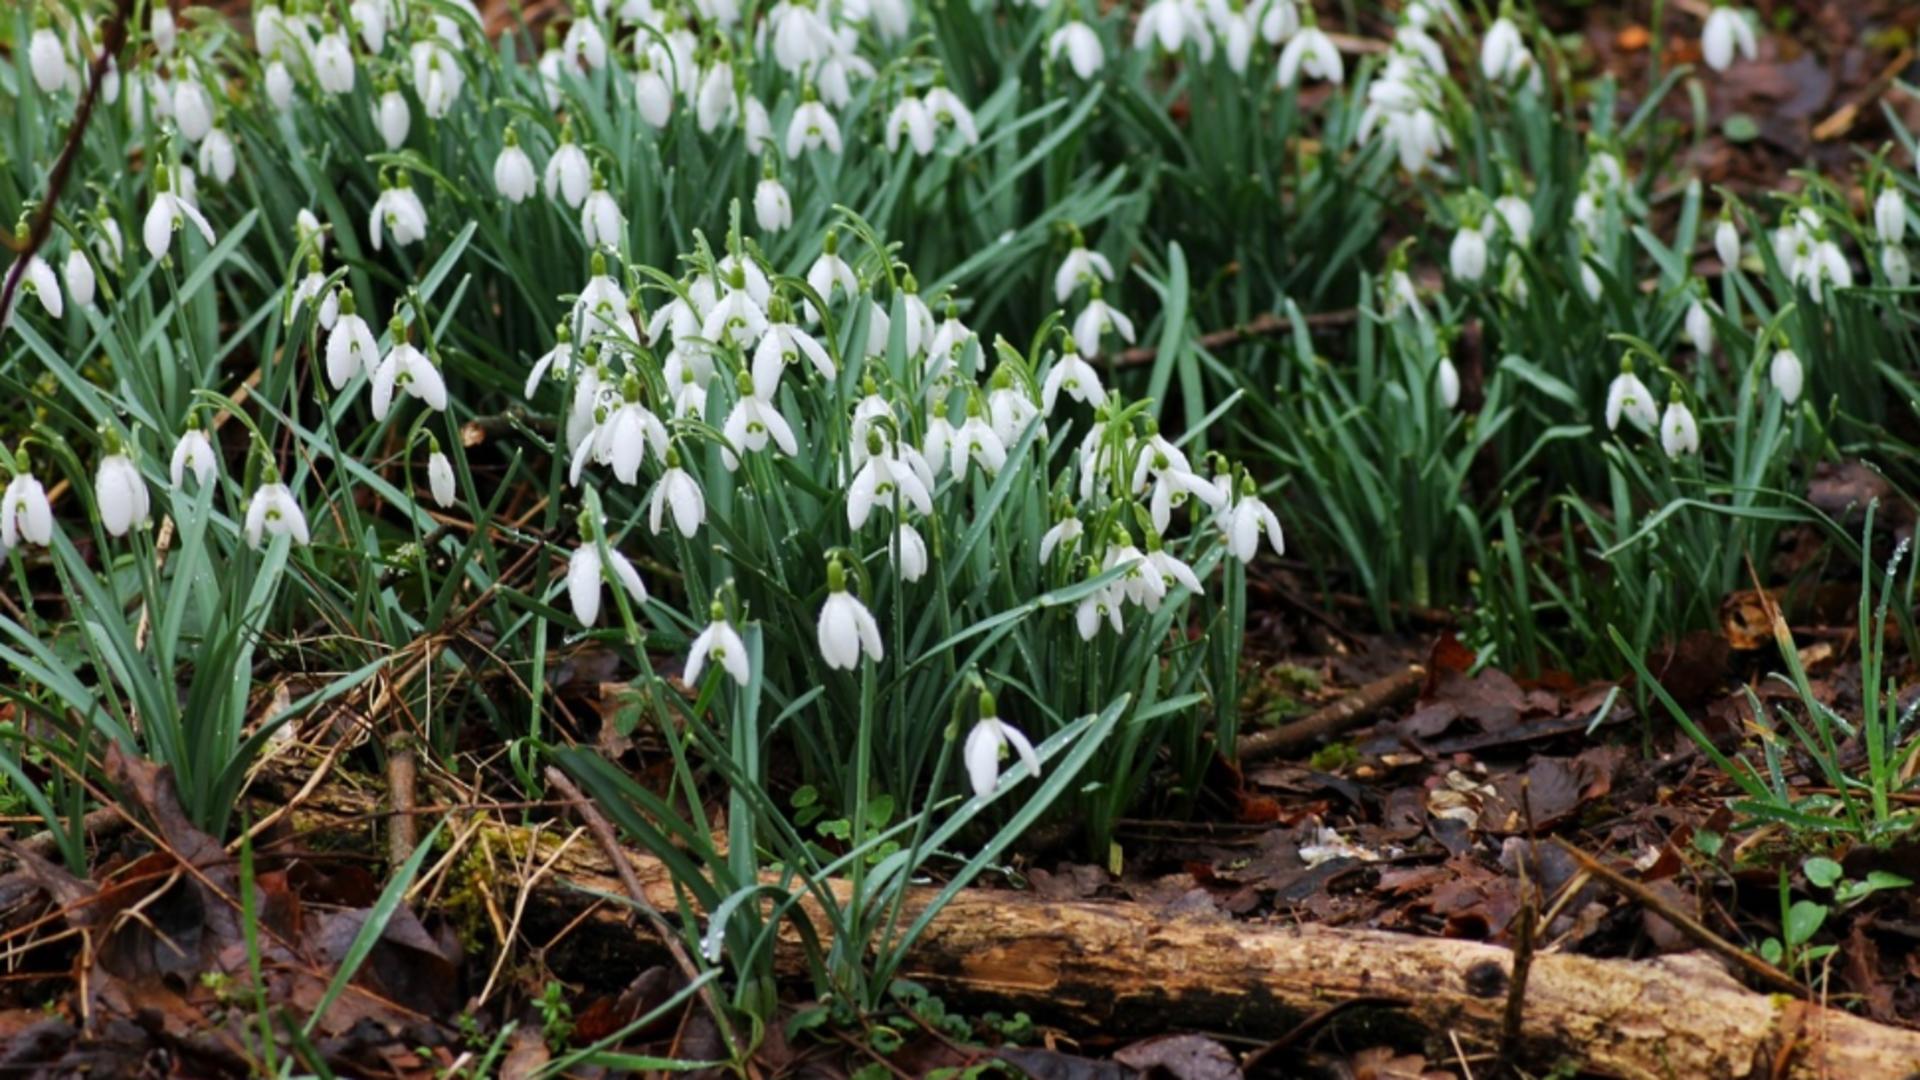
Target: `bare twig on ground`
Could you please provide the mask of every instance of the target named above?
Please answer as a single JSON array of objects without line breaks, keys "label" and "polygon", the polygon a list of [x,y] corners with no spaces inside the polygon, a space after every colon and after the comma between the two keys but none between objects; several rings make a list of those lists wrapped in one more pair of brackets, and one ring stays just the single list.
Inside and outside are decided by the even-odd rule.
[{"label": "bare twig on ground", "polygon": [[[1229,347],[1249,339],[1276,335],[1288,332],[1293,328],[1293,321],[1270,313],[1263,313],[1244,325],[1206,333],[1197,339],[1197,344],[1210,352]],[[1359,314],[1357,308],[1339,311],[1308,314],[1304,317],[1305,325],[1314,329],[1344,326],[1357,321]],[[1111,367],[1127,367],[1152,363],[1158,354],[1155,346],[1142,346],[1125,350],[1113,356]]]},{"label": "bare twig on ground", "polygon": [[1598,859],[1557,836],[1553,841],[1577,861],[1584,871],[1656,913],[1702,947],[1730,961],[1742,970],[1773,989],[1800,998],[1809,996],[1806,987],[1763,959],[1729,942],[1654,891],[1615,870]]},{"label": "bare twig on ground", "polygon": [[1337,734],[1356,726],[1379,710],[1399,704],[1415,695],[1427,676],[1426,666],[1414,664],[1362,686],[1352,694],[1297,720],[1243,737],[1237,743],[1237,757],[1242,762],[1273,756],[1308,746],[1318,739]]},{"label": "bare twig on ground", "polygon": [[[545,775],[549,783],[566,797],[586,825],[612,866],[633,905],[646,919],[684,976],[690,981],[698,980],[699,973],[678,934],[649,899],[611,825],[562,770],[548,765]],[[728,1047],[737,1049],[738,1044],[728,1016],[709,985],[702,989],[701,996]]]},{"label": "bare twig on ground", "polygon": [[404,743],[395,747],[389,754],[386,769],[392,808],[388,832],[389,861],[392,866],[403,866],[413,853],[417,843],[417,827],[415,815],[417,768],[416,750]]},{"label": "bare twig on ground", "polygon": [[102,90],[109,67],[125,42],[127,24],[134,5],[132,0],[119,0],[114,13],[103,26],[99,51],[91,61],[87,88],[79,102],[65,142],[49,173],[45,193],[28,227],[28,234],[24,241],[8,232],[5,236],[6,245],[15,250],[15,258],[0,289],[0,336],[4,334],[10,322],[19,286],[28,264],[51,235],[56,209],[74,162],[77,158]]}]

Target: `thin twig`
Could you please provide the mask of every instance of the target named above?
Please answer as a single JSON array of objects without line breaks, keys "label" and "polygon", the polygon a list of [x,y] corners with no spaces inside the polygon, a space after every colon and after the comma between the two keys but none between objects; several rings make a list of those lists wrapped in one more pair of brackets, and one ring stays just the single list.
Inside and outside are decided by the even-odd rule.
[{"label": "thin twig", "polygon": [[1401,703],[1414,695],[1427,677],[1426,666],[1413,663],[1406,668],[1364,685],[1350,695],[1297,720],[1239,738],[1236,755],[1241,762],[1277,755],[1309,745],[1318,739],[1343,732],[1359,724],[1379,710]]},{"label": "thin twig", "polygon": [[392,809],[388,832],[389,859],[392,865],[401,866],[410,858],[417,844],[417,828],[415,814],[417,769],[417,754],[409,743],[394,748],[388,757],[387,772]]},{"label": "thin twig", "polygon": [[0,289],[0,335],[4,334],[10,322],[17,291],[28,264],[51,235],[56,207],[84,140],[110,64],[124,44],[127,24],[134,0],[119,0],[114,13],[102,29],[100,50],[90,64],[88,86],[78,105],[66,140],[49,174],[45,194],[31,221],[25,242],[12,235],[6,237],[6,244],[17,252]]},{"label": "thin twig", "polygon": [[1771,988],[1801,998],[1809,997],[1807,988],[1765,960],[1725,940],[1688,913],[1654,891],[1615,870],[1562,838],[1555,837],[1553,841],[1577,861],[1584,870],[1630,898],[1649,908],[1698,944],[1730,961]]},{"label": "thin twig", "polygon": [[[1210,352],[1235,345],[1245,340],[1287,333],[1295,326],[1292,320],[1268,313],[1263,313],[1244,325],[1205,333],[1195,343]],[[1360,314],[1356,308],[1340,311],[1315,313],[1304,315],[1305,326],[1316,329],[1344,326],[1356,322]],[[1154,362],[1158,351],[1155,346],[1141,346],[1116,353],[1111,362],[1112,367],[1137,366]]]},{"label": "thin twig", "polygon": [[[611,825],[563,771],[553,765],[544,769],[548,782],[569,800],[616,871],[635,908],[645,917],[682,973],[690,982],[698,980],[700,974],[679,936],[648,899]],[[730,1021],[713,991],[710,983],[702,987],[701,996],[730,1050],[737,1052],[738,1044]]]}]

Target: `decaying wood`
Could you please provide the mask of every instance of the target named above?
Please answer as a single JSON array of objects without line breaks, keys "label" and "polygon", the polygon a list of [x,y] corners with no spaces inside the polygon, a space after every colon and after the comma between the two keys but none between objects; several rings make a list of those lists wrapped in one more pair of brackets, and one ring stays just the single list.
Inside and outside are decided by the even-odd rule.
[{"label": "decaying wood", "polygon": [[[958,1003],[1012,1010],[1108,1032],[1140,1032],[1181,1026],[1273,1038],[1343,1002],[1373,1002],[1340,1014],[1437,1033],[1454,1030],[1481,1049],[1501,1043],[1514,955],[1498,945],[1338,928],[1283,926],[1167,914],[1145,905],[1121,902],[1054,902],[1004,890],[965,889],[933,920],[899,973]],[[1920,1035],[1784,996],[1751,992],[1705,953],[1632,961],[1536,952],[1530,960],[1520,1039],[1542,1062],[1572,1056],[1593,1074],[1632,1078],[1775,1076],[1819,1080],[1920,1075]],[[624,909],[597,898],[637,893],[659,912],[679,909],[671,877],[659,860],[613,846],[629,872],[619,874],[602,849],[576,844],[553,864],[543,896],[560,922],[578,921],[564,946],[545,954],[558,967],[572,954],[603,978],[659,955]],[[526,829],[491,820],[488,841],[510,852],[553,841]],[[804,972],[804,955],[790,937],[777,949],[777,964],[790,975]],[[906,905],[908,922],[932,894],[923,889]],[[802,904],[823,928],[815,903]]]},{"label": "decaying wood", "polygon": [[1243,762],[1298,750],[1320,739],[1341,733],[1358,725],[1378,711],[1409,699],[1417,692],[1427,677],[1427,668],[1415,664],[1362,686],[1350,695],[1294,721],[1241,737],[1237,744],[1238,759]]},{"label": "decaying wood", "polygon": [[[1501,1041],[1513,953],[1491,944],[1337,928],[1277,926],[1164,914],[1144,905],[1118,902],[1052,902],[1004,891],[965,889],[932,922],[900,974],[956,1001],[988,1002],[1106,1031],[1139,1031],[1178,1026],[1275,1036],[1332,1004],[1355,998],[1395,998],[1407,1003],[1397,1013],[1428,1032],[1455,1031],[1489,1048]],[[1630,1078],[1785,1076],[1794,1078],[1901,1077],[1920,1072],[1920,1034],[1881,1025],[1833,1009],[1748,990],[1702,953],[1633,962],[1537,952],[1531,960],[1521,1037],[1544,1061],[1570,1054],[1592,1073]],[[670,911],[675,901],[670,878],[658,860],[631,854],[632,871],[651,904]],[[622,888],[603,868],[576,879],[583,888],[618,893]],[[778,955],[783,969],[801,971],[802,955],[789,941]],[[601,922],[618,927],[626,922],[609,910]]]}]

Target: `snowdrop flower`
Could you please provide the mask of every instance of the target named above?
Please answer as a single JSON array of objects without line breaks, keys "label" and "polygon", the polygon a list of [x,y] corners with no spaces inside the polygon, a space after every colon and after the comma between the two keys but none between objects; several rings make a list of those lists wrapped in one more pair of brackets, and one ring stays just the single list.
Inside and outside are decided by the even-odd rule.
[{"label": "snowdrop flower", "polygon": [[174,49],[177,41],[177,26],[172,12],[167,3],[162,0],[153,4],[149,20],[149,35],[158,53],[163,56],[170,55]]},{"label": "snowdrop flower", "polygon": [[1121,540],[1109,546],[1101,564],[1102,572],[1124,567],[1124,572],[1113,586],[1127,601],[1155,611],[1167,588],[1159,574],[1150,571],[1144,555],[1121,530],[1115,535]]},{"label": "snowdrop flower", "polygon": [[1912,265],[1904,248],[1889,245],[1882,248],[1880,252],[1880,265],[1889,285],[1897,289],[1906,289],[1912,281]]},{"label": "snowdrop flower", "polygon": [[889,542],[889,559],[902,581],[910,583],[919,580],[926,573],[929,563],[927,547],[919,532],[909,523],[902,521],[897,524]]},{"label": "snowdrop flower", "polygon": [[1048,39],[1048,59],[1057,62],[1064,53],[1069,65],[1078,77],[1084,80],[1091,79],[1104,65],[1105,59],[1103,46],[1099,37],[1085,22],[1075,19],[1053,32]]},{"label": "snowdrop flower", "polygon": [[1714,330],[1711,315],[1703,301],[1697,298],[1690,303],[1685,315],[1684,328],[1687,338],[1699,354],[1705,356],[1711,353],[1714,342]]},{"label": "snowdrop flower", "polygon": [[663,461],[669,446],[666,429],[657,416],[640,401],[641,386],[637,376],[630,372],[622,382],[620,401],[599,426],[592,441],[576,450],[573,468],[573,482],[577,483],[581,465],[589,454],[609,465],[619,481],[626,484],[638,483],[638,471],[650,446]]},{"label": "snowdrop flower", "polygon": [[265,474],[266,481],[254,493],[248,505],[243,530],[250,546],[258,549],[268,536],[289,535],[294,543],[304,545],[310,542],[308,525],[303,512],[288,487],[278,480],[278,470],[269,465]]},{"label": "snowdrop flower", "polygon": [[576,618],[583,626],[591,627],[597,624],[600,611],[602,584],[606,579],[615,582],[624,589],[635,605],[645,603],[647,596],[645,585],[630,561],[609,543],[604,563],[592,530],[582,528],[582,541],[569,558],[567,585],[571,608]]},{"label": "snowdrop flower", "polygon": [[914,469],[897,455],[897,448],[891,446],[878,430],[870,429],[866,436],[868,454],[848,485],[847,502],[847,520],[850,529],[857,531],[863,527],[874,508],[895,509],[897,503],[910,505],[924,516],[932,514],[931,494],[927,485]]},{"label": "snowdrop flower", "polygon": [[1597,303],[1600,299],[1603,291],[1603,282],[1598,273],[1590,261],[1583,259],[1581,266],[1581,282],[1583,291],[1589,300]]},{"label": "snowdrop flower", "polygon": [[414,89],[429,119],[442,119],[448,114],[463,88],[465,75],[453,53],[441,41],[429,39],[414,43],[410,51],[411,67]]},{"label": "snowdrop flower", "polygon": [[763,155],[768,149],[777,145],[770,115],[758,98],[747,96],[744,105],[745,121],[743,127],[744,144],[748,152],[756,156]]},{"label": "snowdrop flower", "polygon": [[[1170,464],[1150,469],[1153,479],[1149,500],[1150,518],[1156,531],[1164,532],[1171,523],[1172,510],[1177,506],[1185,505],[1189,497],[1197,497],[1216,511],[1225,509],[1225,497],[1216,486],[1190,470],[1182,459],[1177,465]],[[1165,461],[1164,456],[1153,451],[1152,460]]]},{"label": "snowdrop flower", "polygon": [[884,659],[884,651],[877,623],[866,607],[846,591],[845,575],[838,558],[828,561],[827,571],[829,595],[818,617],[817,642],[823,658],[830,668],[852,670],[858,667],[863,652],[876,663]]},{"label": "snowdrop flower", "polygon": [[377,353],[377,344],[365,319],[357,314],[355,300],[351,290],[344,289],[339,293],[338,312],[325,346],[325,363],[328,382],[338,392],[356,375],[373,367]]},{"label": "snowdrop flower", "polygon": [[1106,402],[1106,395],[1096,370],[1074,350],[1068,348],[1054,363],[1042,387],[1042,409],[1050,416],[1053,412],[1060,393],[1063,389],[1072,400],[1098,408]]},{"label": "snowdrop flower", "polygon": [[1390,319],[1405,311],[1411,311],[1417,319],[1424,321],[1426,314],[1415,285],[1404,265],[1397,265],[1390,270],[1382,287],[1384,312]]},{"label": "snowdrop flower", "polygon": [[1331,39],[1310,20],[1287,43],[1282,51],[1277,68],[1277,84],[1283,87],[1294,87],[1298,82],[1301,74],[1336,85],[1342,84],[1344,79],[1344,65],[1338,50]]},{"label": "snowdrop flower", "polygon": [[186,476],[193,475],[198,485],[203,488],[212,483],[218,472],[219,457],[209,438],[203,429],[198,414],[189,416],[188,427],[174,447],[169,466],[169,478],[173,488],[182,490]]},{"label": "snowdrop flower", "polygon": [[1114,280],[1114,272],[1110,262],[1103,254],[1089,249],[1080,241],[1076,230],[1074,247],[1063,260],[1055,275],[1054,284],[1056,301],[1064,304],[1081,284],[1096,284],[1100,281],[1110,282]]},{"label": "snowdrop flower", "polygon": [[1714,234],[1714,243],[1716,254],[1725,269],[1730,271],[1738,268],[1741,258],[1741,241],[1738,229],[1730,215],[1723,210]]},{"label": "snowdrop flower", "polygon": [[1890,184],[1880,192],[1874,203],[1873,218],[1876,235],[1880,242],[1889,245],[1897,245],[1903,242],[1907,221],[1907,211],[1906,200],[1898,188]]},{"label": "snowdrop flower", "polygon": [[744,372],[738,376],[739,397],[723,426],[723,435],[728,442],[722,453],[723,462],[730,471],[738,467],[738,452],[764,450],[770,440],[789,458],[798,454],[798,444],[790,425],[771,400],[756,393],[752,376]]},{"label": "snowdrop flower", "polygon": [[0,499],[0,552],[18,546],[23,542],[46,546],[51,542],[53,519],[51,508],[41,482],[31,474],[25,454],[22,450],[17,456],[13,476]]},{"label": "snowdrop flower", "polygon": [[[1183,0],[1154,0],[1139,14],[1132,43],[1135,50],[1144,50],[1153,42],[1165,53],[1179,53],[1195,20]],[[1203,31],[1196,36],[1196,47],[1205,42],[1204,48],[1210,50],[1211,45]]]},{"label": "snowdrop flower", "polygon": [[388,26],[388,6],[391,0],[354,0],[349,9],[349,16],[360,36],[362,43],[370,54],[377,55],[384,51]]},{"label": "snowdrop flower", "polygon": [[1450,357],[1442,356],[1436,369],[1436,383],[1440,398],[1444,406],[1449,409],[1457,408],[1461,394],[1461,381],[1457,368]]},{"label": "snowdrop flower", "polygon": [[312,51],[313,74],[318,85],[325,93],[336,95],[351,93],[355,80],[354,62],[346,33],[340,29],[323,35]]},{"label": "snowdrop flower", "polygon": [[205,87],[194,75],[184,75],[174,81],[172,89],[172,115],[181,135],[191,142],[198,143],[213,127],[213,99]]},{"label": "snowdrop flower", "polygon": [[1076,629],[1084,641],[1091,641],[1098,634],[1102,619],[1106,620],[1116,634],[1124,633],[1122,606],[1124,598],[1116,585],[1110,585],[1087,596],[1075,608]]},{"label": "snowdrop flower", "polygon": [[572,140],[570,127],[563,128],[562,141],[548,161],[544,173],[544,191],[549,201],[560,197],[569,208],[578,209],[588,196],[591,187],[592,169],[584,152]]},{"label": "snowdrop flower", "polygon": [[1050,564],[1056,551],[1064,552],[1071,551],[1085,531],[1080,520],[1069,512],[1042,535],[1039,551],[1040,563],[1044,566]]},{"label": "snowdrop flower", "polygon": [[652,534],[657,535],[661,532],[666,511],[670,510],[674,525],[684,538],[691,539],[704,522],[705,504],[703,492],[691,475],[682,468],[677,450],[669,445],[665,458],[667,467],[654,487],[650,498],[648,523]]},{"label": "snowdrop flower", "polygon": [[1250,563],[1257,553],[1263,531],[1276,555],[1285,553],[1283,533],[1277,516],[1257,495],[1251,477],[1242,477],[1240,495],[1219,518],[1220,528],[1229,552],[1244,563]]},{"label": "snowdrop flower", "polygon": [[150,515],[150,496],[137,467],[121,448],[119,439],[109,434],[108,453],[99,462],[94,482],[96,503],[102,525],[111,536],[124,536],[134,525],[147,523]]},{"label": "snowdrop flower", "polygon": [[328,240],[327,231],[311,210],[303,207],[296,214],[294,229],[297,244],[304,245],[311,239],[314,252],[324,256]]},{"label": "snowdrop flower", "polygon": [[[49,317],[58,319],[63,316],[65,305],[59,278],[48,264],[38,254],[28,257],[19,288],[26,293],[36,297]],[[20,233],[23,237],[26,233],[27,228],[23,218]],[[8,314],[0,311],[0,315]]]},{"label": "snowdrop flower", "polygon": [[389,237],[396,248],[406,246],[424,239],[428,224],[424,206],[412,187],[409,175],[402,172],[398,178],[398,186],[384,187],[376,200],[369,217],[369,231],[371,247],[377,252],[382,250],[384,240]]},{"label": "snowdrop flower", "polygon": [[1717,3],[1707,17],[1701,39],[1702,56],[1709,67],[1716,71],[1724,71],[1733,63],[1736,51],[1748,61],[1757,60],[1757,42],[1754,28],[1743,13],[1729,6]]},{"label": "snowdrop flower", "polygon": [[1528,89],[1536,93],[1540,91],[1541,78],[1533,56],[1528,49],[1518,27],[1508,15],[1503,13],[1496,20],[1483,40],[1480,58],[1482,74],[1490,81],[1508,87],[1522,74],[1528,75]]},{"label": "snowdrop flower", "polygon": [[726,616],[724,605],[715,600],[710,609],[710,623],[693,641],[684,670],[684,681],[691,686],[698,686],[709,661],[717,661],[725,672],[741,687],[748,685],[751,675],[747,648],[740,636],[731,626]]},{"label": "snowdrop flower", "polygon": [[293,78],[285,64],[276,56],[266,66],[264,84],[269,102],[279,111],[284,112],[290,109],[294,87]]},{"label": "snowdrop flower", "polygon": [[1696,454],[1699,449],[1699,434],[1695,418],[1682,399],[1680,387],[1676,384],[1660,422],[1660,436],[1662,448],[1670,459],[1676,459],[1685,454]]},{"label": "snowdrop flower", "polygon": [[576,299],[572,315],[574,323],[574,337],[585,342],[602,335],[615,337],[627,341],[636,341],[640,338],[638,325],[618,284],[607,273],[605,257],[596,251],[591,259],[591,278]]},{"label": "snowdrop flower", "polygon": [[[702,322],[702,337],[719,345],[733,344],[743,349],[752,347],[767,330],[769,323],[761,307],[746,284],[744,272],[735,271],[733,284]],[[763,391],[770,395],[773,387],[764,387]]]},{"label": "snowdrop flower", "polygon": [[374,120],[382,139],[388,150],[396,150],[404,144],[410,130],[411,116],[405,97],[400,93],[395,82],[390,78],[375,108]]},{"label": "snowdrop flower", "polygon": [[757,225],[764,233],[782,233],[792,225],[793,211],[789,194],[769,165],[755,191],[753,206]]},{"label": "snowdrop flower", "polygon": [[184,198],[169,186],[169,168],[163,164],[154,167],[156,191],[143,225],[142,236],[149,255],[156,261],[164,258],[170,246],[172,233],[179,229],[183,220],[192,224],[210,247],[215,243],[215,235],[207,221],[188,199]]},{"label": "snowdrop flower", "polygon": [[696,119],[700,132],[710,134],[723,126],[732,124],[737,116],[738,106],[737,88],[731,64],[723,57],[712,63],[701,78],[694,103]]},{"label": "snowdrop flower", "polygon": [[1488,258],[1487,244],[1485,235],[1476,223],[1463,223],[1456,233],[1450,245],[1449,262],[1452,277],[1466,285],[1477,285],[1485,275]]},{"label": "snowdrop flower", "polygon": [[31,35],[28,51],[30,68],[36,85],[42,94],[52,94],[62,89],[77,85],[78,75],[68,63],[64,47],[50,24],[42,22],[46,15],[41,10],[35,20],[37,24]]},{"label": "snowdrop flower", "polygon": [[837,370],[831,357],[815,338],[788,320],[790,312],[785,299],[777,298],[773,302],[773,321],[767,327],[754,351],[751,368],[754,384],[764,396],[771,396],[786,366],[805,358],[823,380],[833,380],[837,375]]},{"label": "snowdrop flower", "polygon": [[798,158],[802,152],[826,147],[830,153],[839,154],[842,149],[841,133],[836,120],[824,104],[820,102],[809,87],[801,104],[796,108],[788,126],[784,148],[787,158]]},{"label": "snowdrop flower", "polygon": [[1242,6],[1239,0],[1209,0],[1206,10],[1226,55],[1229,69],[1237,74],[1245,74],[1256,34],[1256,13]]},{"label": "snowdrop flower", "polygon": [[1803,364],[1791,348],[1781,347],[1772,357],[1769,369],[1770,382],[1781,395],[1786,405],[1791,406],[1797,402],[1802,392],[1804,380]]},{"label": "snowdrop flower", "polygon": [[1292,37],[1300,29],[1300,16],[1295,0],[1268,0],[1260,16],[1259,27],[1262,38],[1270,45],[1278,45]]},{"label": "snowdrop flower", "polygon": [[995,791],[999,783],[1001,760],[1009,746],[1027,768],[1029,777],[1039,777],[1041,766],[1034,748],[1026,736],[1017,729],[999,720],[993,694],[983,691],[980,697],[980,717],[969,733],[964,746],[963,756],[975,797],[985,799]]},{"label": "snowdrop flower", "polygon": [[[70,251],[63,265],[62,276],[66,291],[76,305],[83,308],[91,307],[95,297],[97,281],[92,263],[84,251],[77,247]],[[33,291],[41,292],[45,283],[33,283],[32,279],[36,274],[35,268],[30,264],[27,272],[29,284],[33,285]],[[59,313],[50,310],[49,314],[56,318],[60,317]],[[44,294],[42,300],[43,306],[47,303]]]},{"label": "snowdrop flower", "polygon": [[1853,277],[1851,266],[1839,245],[1831,240],[1820,240],[1814,243],[1810,256],[1801,263],[1800,281],[1808,287],[1813,300],[1822,300],[1824,286],[1829,285],[1838,288],[1852,287]]},{"label": "snowdrop flower", "polygon": [[665,128],[670,119],[673,101],[673,90],[666,79],[648,58],[643,57],[635,77],[635,102],[637,110],[644,121],[657,130]]},{"label": "snowdrop flower", "polygon": [[444,381],[437,367],[428,357],[409,343],[405,323],[396,315],[388,327],[393,344],[374,372],[372,379],[371,400],[372,414],[376,421],[384,420],[389,412],[396,389],[421,400],[434,411],[444,411],[447,406],[447,395]]},{"label": "snowdrop flower", "polygon": [[556,344],[536,361],[528,376],[524,389],[524,395],[529,401],[533,398],[543,379],[550,373],[559,378],[564,378],[572,367],[572,348],[571,333],[566,323],[562,323],[556,327]]},{"label": "snowdrop flower", "polygon": [[1616,430],[1623,415],[1642,430],[1652,430],[1659,422],[1658,410],[1654,397],[1643,381],[1634,372],[1631,357],[1622,359],[1619,374],[1610,382],[1605,403],[1604,413],[1608,431]]},{"label": "snowdrop flower", "polygon": [[[837,231],[829,228],[824,235],[822,252],[809,267],[805,276],[809,287],[825,301],[831,304],[837,292],[850,298],[859,292],[858,281],[849,264],[837,254]],[[803,306],[804,316],[809,323],[818,321],[819,313],[813,309],[810,301]]]},{"label": "snowdrop flower", "polygon": [[978,399],[969,401],[967,419],[953,435],[950,450],[950,467],[956,481],[964,480],[970,462],[977,461],[989,475],[997,474],[1005,464],[1008,450],[1000,436],[981,414]]},{"label": "snowdrop flower", "polygon": [[230,181],[236,170],[237,158],[234,141],[223,128],[214,128],[201,140],[197,154],[197,163],[200,171],[211,175],[217,183],[224,185]]},{"label": "snowdrop flower", "polygon": [[[1157,535],[1149,534],[1149,551],[1145,560],[1144,572],[1159,576],[1162,586],[1162,595],[1171,594],[1175,587],[1186,589],[1189,593],[1198,594],[1203,591],[1203,586],[1197,575],[1189,564],[1164,550]],[[1149,612],[1157,611],[1160,601],[1159,597],[1149,598],[1145,606]]]},{"label": "snowdrop flower", "polygon": [[1486,231],[1499,224],[1503,224],[1514,243],[1522,247],[1529,246],[1534,227],[1534,215],[1530,204],[1526,199],[1514,194],[1506,194],[1495,200],[1494,207],[1497,213],[1485,221]]},{"label": "snowdrop flower", "polygon": [[427,469],[430,494],[438,506],[445,510],[454,504],[457,494],[456,477],[451,463],[441,450],[435,437],[429,436],[429,454]]},{"label": "snowdrop flower", "polygon": [[938,325],[927,344],[927,357],[922,374],[927,393],[931,394],[945,386],[952,368],[976,336],[958,317],[954,302],[949,298],[946,316]]},{"label": "snowdrop flower", "polygon": [[925,156],[931,153],[934,147],[937,133],[932,116],[923,101],[917,97],[906,96],[889,113],[885,127],[884,145],[889,153],[897,152],[903,135],[918,156]]},{"label": "snowdrop flower", "polygon": [[493,166],[493,179],[497,192],[511,203],[518,205],[533,194],[537,186],[535,169],[531,158],[520,145],[516,129],[509,127],[504,145]]},{"label": "snowdrop flower", "polygon": [[1134,326],[1129,318],[1106,303],[1102,297],[1099,285],[1095,283],[1092,296],[1086,308],[1075,318],[1072,328],[1072,336],[1080,353],[1085,356],[1099,355],[1102,337],[1109,329],[1130,345],[1135,341]]},{"label": "snowdrop flower", "polygon": [[562,52],[576,67],[592,71],[605,67],[608,59],[606,40],[597,23],[589,18],[576,18],[569,27],[563,40]]},{"label": "snowdrop flower", "polygon": [[581,206],[581,227],[584,240],[590,249],[606,247],[617,251],[623,249],[627,230],[627,222],[616,201],[606,189],[604,181],[596,172],[591,190]]},{"label": "snowdrop flower", "polygon": [[935,85],[928,90],[923,99],[927,111],[937,124],[953,127],[967,147],[979,143],[979,135],[973,114],[963,101],[940,80],[936,80]]}]

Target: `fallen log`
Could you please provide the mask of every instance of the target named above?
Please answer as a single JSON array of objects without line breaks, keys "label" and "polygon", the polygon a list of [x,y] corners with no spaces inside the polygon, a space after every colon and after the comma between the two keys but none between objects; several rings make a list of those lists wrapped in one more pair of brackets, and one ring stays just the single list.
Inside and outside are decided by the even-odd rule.
[{"label": "fallen log", "polygon": [[[1083,1029],[1132,1034],[1183,1027],[1273,1038],[1342,1001],[1375,1002],[1342,1015],[1373,1026],[1418,1031],[1491,1050],[1503,1044],[1513,953],[1500,945],[1363,930],[1250,922],[1172,914],[1133,902],[1049,901],[1012,890],[963,889],[929,925],[899,973],[955,1003],[1012,1010]],[[1531,959],[1519,1029],[1520,1047],[1540,1063],[1575,1058],[1585,1073],[1639,1080],[1761,1077],[1813,1079],[1920,1076],[1920,1035],[1783,995],[1751,992],[1704,952],[1630,961],[1538,952]],[[556,970],[616,981],[659,956],[659,948],[622,907],[597,898],[638,892],[658,912],[679,909],[670,873],[655,857],[617,849],[631,872],[620,875],[600,847],[575,843],[534,893],[550,911],[550,925],[570,927],[545,958]],[[474,832],[502,851],[521,853],[555,844],[555,836],[487,818]],[[787,975],[805,974],[804,955],[789,936],[777,949],[777,964]],[[906,904],[909,921],[933,894],[919,889]],[[801,905],[821,928],[816,902]]]},{"label": "fallen log", "polygon": [[[1440,1036],[1450,1032],[1488,1049],[1502,1043],[1513,954],[1499,945],[1362,930],[1253,923],[1164,914],[1144,905],[1122,902],[1050,902],[1009,890],[965,889],[933,920],[900,973],[950,1000],[1019,1010],[1089,1030],[1144,1033],[1180,1027],[1272,1038],[1324,1008],[1347,1000],[1391,998],[1405,1003],[1398,1010],[1363,1009],[1359,1016]],[[1767,1076],[1787,1078],[1902,1077],[1920,1073],[1920,1033],[1880,1025],[1834,1009],[1746,989],[1705,953],[1636,961],[1535,953],[1520,1018],[1520,1042],[1542,1063],[1571,1055],[1589,1073],[1641,1080]],[[664,866],[648,856],[627,856],[649,904],[673,911],[673,887]],[[633,934],[619,910],[604,908],[589,919],[602,931]],[[623,885],[609,874],[575,879],[582,888],[619,895]],[[803,957],[790,941],[777,960],[790,975],[803,973]],[[921,894],[907,905],[912,913],[928,898]]]}]

